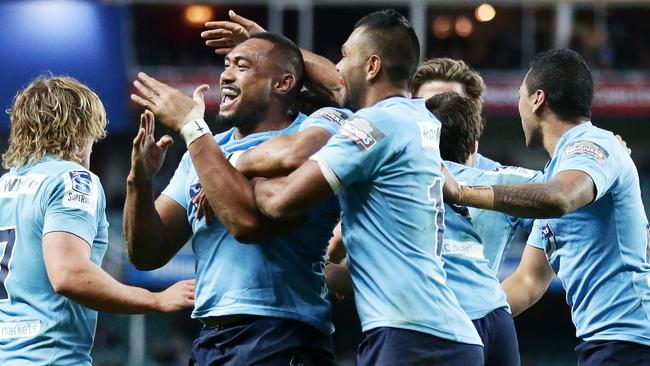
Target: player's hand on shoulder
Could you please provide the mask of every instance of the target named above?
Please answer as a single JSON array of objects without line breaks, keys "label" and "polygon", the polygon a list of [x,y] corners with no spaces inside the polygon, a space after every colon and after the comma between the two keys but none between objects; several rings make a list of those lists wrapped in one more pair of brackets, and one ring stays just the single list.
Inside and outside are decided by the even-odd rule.
[{"label": "player's hand on shoulder", "polygon": [[230,9],[229,14],[231,21],[211,21],[204,24],[208,30],[202,32],[201,37],[206,40],[206,46],[215,48],[215,53],[221,55],[227,54],[237,45],[247,40],[252,33],[261,32],[265,32],[264,28],[254,22],[235,13]]},{"label": "player's hand on shoulder", "polygon": [[189,97],[178,90],[149,76],[143,72],[139,72],[138,79],[133,82],[137,92],[131,95],[131,99],[136,103],[152,111],[160,120],[164,125],[177,132],[182,128],[184,124],[198,118],[203,118],[205,107],[204,96],[209,86],[204,84],[195,89],[193,97]]},{"label": "player's hand on shoulder", "polygon": [[155,124],[154,116],[152,112],[148,110],[140,115],[140,126],[137,134],[133,141],[130,178],[150,180],[161,168],[167,149],[173,142],[172,138],[167,135],[163,136],[156,142],[154,138]]},{"label": "player's hand on shoulder", "polygon": [[189,280],[183,280],[174,284],[162,292],[154,293],[158,311],[165,313],[173,312],[189,308],[194,306],[195,286],[195,282],[194,278]]},{"label": "player's hand on shoulder", "polygon": [[443,187],[443,198],[445,202],[454,204],[458,204],[460,200],[460,186],[456,180],[453,177],[451,173],[444,163],[442,163],[441,168],[443,175],[445,179]]}]

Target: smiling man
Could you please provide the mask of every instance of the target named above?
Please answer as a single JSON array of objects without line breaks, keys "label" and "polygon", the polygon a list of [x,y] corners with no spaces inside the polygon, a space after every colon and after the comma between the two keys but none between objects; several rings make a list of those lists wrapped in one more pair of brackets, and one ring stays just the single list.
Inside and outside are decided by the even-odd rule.
[{"label": "smiling man", "polygon": [[[153,114],[146,112],[134,145],[131,174],[128,179],[124,223],[130,258],[138,268],[153,269],[164,265],[193,234],[192,244],[196,257],[197,296],[193,317],[201,319],[205,326],[195,343],[190,365],[290,365],[330,365],[334,363],[331,335],[330,307],[322,269],[327,240],[338,217],[339,208],[335,200],[330,200],[297,220],[274,221],[261,214],[256,205],[251,184],[231,163],[242,152],[275,136],[285,136],[301,131],[308,139],[331,135],[335,130],[332,121],[290,114],[290,109],[302,85],[303,63],[298,47],[282,36],[270,33],[257,33],[233,49],[225,58],[225,66],[220,82],[222,99],[218,118],[233,128],[213,137],[203,119],[205,86],[197,88],[193,100],[174,89],[143,74],[135,84],[139,94],[132,96],[133,100],[150,109],[168,126],[181,134],[189,148],[171,181],[160,197],[153,202],[151,180],[161,166],[165,151],[171,140],[168,136],[155,143],[153,137]],[[193,200],[202,187],[218,221],[208,225],[205,219],[199,218]]]}]

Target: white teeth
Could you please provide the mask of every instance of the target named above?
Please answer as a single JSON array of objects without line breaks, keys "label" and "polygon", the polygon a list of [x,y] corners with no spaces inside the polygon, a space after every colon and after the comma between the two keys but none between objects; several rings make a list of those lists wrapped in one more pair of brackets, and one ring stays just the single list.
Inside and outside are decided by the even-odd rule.
[{"label": "white teeth", "polygon": [[228,87],[222,87],[221,92],[222,96],[235,97],[238,95],[238,91],[236,89]]}]

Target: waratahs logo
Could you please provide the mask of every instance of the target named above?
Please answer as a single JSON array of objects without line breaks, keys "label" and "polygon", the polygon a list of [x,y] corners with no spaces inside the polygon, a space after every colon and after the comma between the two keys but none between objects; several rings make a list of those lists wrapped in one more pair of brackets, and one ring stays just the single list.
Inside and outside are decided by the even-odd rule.
[{"label": "waratahs logo", "polygon": [[193,200],[196,196],[200,192],[202,188],[200,183],[194,183],[196,184],[192,184],[189,189],[190,200]]},{"label": "waratahs logo", "polygon": [[72,189],[77,192],[88,195],[92,193],[92,179],[90,173],[86,171],[80,170],[70,171],[69,173],[72,185]]}]

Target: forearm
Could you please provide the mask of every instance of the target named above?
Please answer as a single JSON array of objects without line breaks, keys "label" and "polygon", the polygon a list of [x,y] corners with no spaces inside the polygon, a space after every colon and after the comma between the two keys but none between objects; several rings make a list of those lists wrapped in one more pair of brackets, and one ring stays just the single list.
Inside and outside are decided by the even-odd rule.
[{"label": "forearm", "polygon": [[319,97],[337,104],[339,104],[339,98],[340,88],[338,84],[338,74],[336,70],[336,65],[324,57],[320,56],[308,51],[301,49],[305,65],[305,86]]},{"label": "forearm", "polygon": [[188,148],[203,190],[215,215],[219,220],[237,240],[245,242],[255,242],[285,233],[287,229],[282,225],[278,225],[261,213],[256,204],[253,188],[249,180],[227,161],[222,151],[210,135],[205,135],[190,144]]},{"label": "forearm", "polygon": [[61,281],[62,285],[55,287],[55,291],[67,297],[84,306],[95,310],[104,312],[133,314],[153,312],[160,308],[155,294],[145,289],[125,285],[117,281],[95,264],[89,261],[85,263],[76,263],[73,269],[67,269],[65,280]]},{"label": "forearm", "polygon": [[513,317],[520,314],[539,301],[546,291],[547,286],[537,281],[532,280],[517,271],[502,282],[502,287],[507,296],[507,300],[511,308]]},{"label": "forearm", "polygon": [[535,183],[519,185],[470,186],[461,186],[460,191],[459,204],[461,205],[503,212],[511,215],[520,217],[543,218],[559,217],[567,213],[569,209],[569,205],[563,197],[560,191],[561,187],[551,181],[544,183]]},{"label": "forearm", "polygon": [[151,181],[139,181],[131,175],[127,178],[127,188],[125,205],[123,219],[123,228],[129,259],[138,269],[152,269],[160,267],[169,260],[161,249],[166,241],[164,230],[159,230],[164,226],[154,204],[153,194],[153,190]]},{"label": "forearm", "polygon": [[242,153],[236,160],[236,168],[248,177],[272,177],[287,176],[301,165],[324,145],[325,145],[331,136],[331,132],[319,127],[309,127],[303,131],[287,136],[279,136],[268,140],[257,146]]}]

